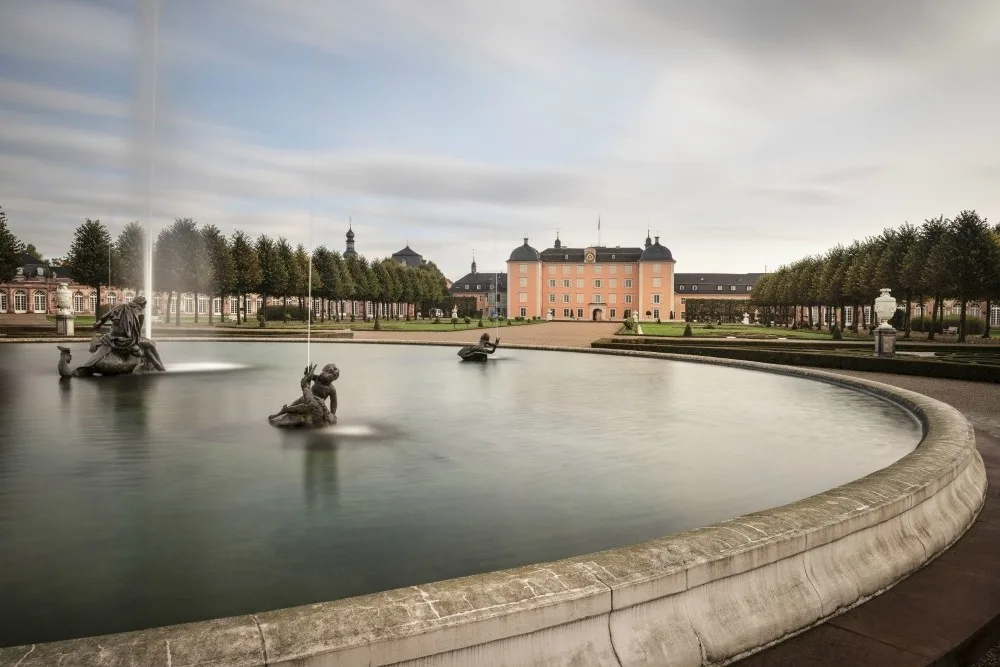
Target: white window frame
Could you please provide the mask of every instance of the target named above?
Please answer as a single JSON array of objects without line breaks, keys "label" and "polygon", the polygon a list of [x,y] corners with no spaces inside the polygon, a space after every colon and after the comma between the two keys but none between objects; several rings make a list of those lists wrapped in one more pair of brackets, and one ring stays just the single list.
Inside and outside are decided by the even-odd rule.
[{"label": "white window frame", "polygon": [[45,292],[37,289],[32,296],[32,302],[33,312],[38,313],[43,313],[47,311],[47,296]]},{"label": "white window frame", "polygon": [[15,290],[13,296],[13,313],[26,313],[28,304],[28,294],[26,290]]},{"label": "white window frame", "polygon": [[527,301],[527,296],[528,296],[526,292],[520,292],[519,295],[519,302],[522,303],[526,303]]},{"label": "white window frame", "polygon": [[73,309],[74,313],[83,313],[84,311],[85,300],[83,294],[78,291],[73,294]]}]

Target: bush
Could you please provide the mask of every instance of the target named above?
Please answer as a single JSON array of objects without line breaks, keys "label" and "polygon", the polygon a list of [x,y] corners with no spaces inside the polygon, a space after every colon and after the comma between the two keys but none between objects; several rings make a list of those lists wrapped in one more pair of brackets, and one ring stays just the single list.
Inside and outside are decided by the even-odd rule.
[{"label": "bush", "polygon": [[704,328],[707,329],[715,329],[716,327],[715,325],[710,322],[706,324],[705,324]]},{"label": "bush", "polygon": [[468,325],[471,323],[471,318],[467,316],[465,316],[464,318],[464,322],[467,326]]},{"label": "bush", "polygon": [[305,321],[308,316],[308,309],[296,306],[292,306],[270,305],[259,309],[258,313],[263,313],[267,320],[272,321],[277,321],[286,320],[285,313],[289,316],[287,319],[301,321]]},{"label": "bush", "polygon": [[[966,317],[966,335],[982,335],[985,331],[985,320],[980,317]],[[925,318],[917,317],[911,318],[911,331],[929,332],[932,326],[932,321],[929,315]],[[943,328],[940,322],[933,322],[933,325],[935,333],[940,333],[948,327],[959,327],[960,316],[954,315],[949,315],[944,317]]]},{"label": "bush", "polygon": [[506,325],[509,326],[511,325],[511,320],[508,318],[506,321]]},{"label": "bush", "polygon": [[835,324],[832,329],[832,340],[842,340],[843,336],[838,326]]},{"label": "bush", "polygon": [[484,328],[484,324],[482,319],[480,318],[478,321],[478,325],[477,323],[478,328]]},{"label": "bush", "polygon": [[433,324],[440,324],[441,322],[440,318],[439,317],[435,317],[433,320]]},{"label": "bush", "polygon": [[256,317],[258,324],[259,328],[266,328],[266,318],[264,313],[258,312]]},{"label": "bush", "polygon": [[355,314],[352,313],[350,316],[350,322],[353,323],[355,322],[355,318],[356,318]]},{"label": "bush", "polygon": [[691,328],[690,323],[686,324],[686,325],[682,335],[685,337],[692,337],[693,333]]},{"label": "bush", "polygon": [[457,327],[458,319],[457,317],[452,317],[451,320],[452,325],[453,323],[453,328]]}]

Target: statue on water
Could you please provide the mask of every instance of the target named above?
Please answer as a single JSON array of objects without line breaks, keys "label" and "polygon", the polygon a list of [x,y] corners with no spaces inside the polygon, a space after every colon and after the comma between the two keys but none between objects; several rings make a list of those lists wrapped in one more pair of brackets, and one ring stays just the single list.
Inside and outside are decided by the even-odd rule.
[{"label": "statue on water", "polygon": [[90,344],[91,359],[72,371],[69,366],[72,356],[69,347],[58,346],[61,353],[58,369],[61,377],[83,377],[95,375],[114,375],[159,372],[165,370],[154,341],[141,336],[144,322],[145,297],[139,296],[132,301],[114,307],[96,321],[94,331],[100,331],[105,324],[110,323],[109,331],[95,335]]},{"label": "statue on water", "polygon": [[[268,417],[269,424],[281,428],[319,428],[335,425],[337,421],[337,393],[333,383],[339,378],[340,372],[335,363],[325,365],[319,374],[315,374],[316,363],[306,367],[300,384],[302,395],[292,403],[284,405],[279,412]],[[329,397],[330,407],[325,403]]]}]

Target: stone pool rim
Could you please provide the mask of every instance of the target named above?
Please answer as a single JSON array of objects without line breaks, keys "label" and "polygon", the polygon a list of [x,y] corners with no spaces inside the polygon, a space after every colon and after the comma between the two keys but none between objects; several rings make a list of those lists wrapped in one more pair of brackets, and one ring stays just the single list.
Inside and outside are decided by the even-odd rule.
[{"label": "stone pool rim", "polygon": [[[0,665],[246,665],[392,665],[425,658],[421,664],[489,664],[501,654],[515,663],[638,665],[670,661],[674,665],[726,664],[803,631],[878,594],[937,557],[971,527],[985,500],[986,476],[971,424],[954,408],[923,395],[876,382],[805,368],[663,353],[555,346],[510,344],[508,348],[660,359],[763,371],[822,381],[866,393],[906,409],[921,421],[924,437],[914,450],[886,468],[803,500],[660,538],[595,553],[350,598],[240,616],[27,646],[0,648]],[[457,345],[451,341],[358,340],[315,340],[335,344]],[[306,342],[302,339],[253,341],[241,336],[240,342]],[[216,337],[188,340],[216,342]]]}]

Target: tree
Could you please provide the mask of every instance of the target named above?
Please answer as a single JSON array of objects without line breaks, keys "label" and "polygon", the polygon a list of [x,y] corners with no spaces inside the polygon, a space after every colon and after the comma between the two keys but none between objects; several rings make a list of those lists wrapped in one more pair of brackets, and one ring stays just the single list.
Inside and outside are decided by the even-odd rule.
[{"label": "tree", "polygon": [[284,309],[287,311],[288,294],[300,297],[306,292],[305,285],[309,275],[302,270],[295,260],[294,251],[287,239],[280,237],[274,247],[278,260],[284,267],[285,278],[282,282],[280,291],[274,294],[282,296]]},{"label": "tree", "polygon": [[[200,295],[207,291],[211,285],[211,269],[204,242],[204,238],[198,228],[197,223],[190,218],[180,218],[175,220],[171,228],[178,252],[176,259],[179,272],[179,289],[184,292],[193,294],[195,302],[194,315],[194,321],[199,322],[198,304]],[[181,309],[177,308],[175,321],[179,326]]]},{"label": "tree", "polygon": [[[299,298],[300,309],[309,299],[311,289],[313,299],[322,293],[322,278],[315,264],[315,259],[310,263],[310,256],[304,245],[300,243],[296,247],[293,257],[295,269],[295,275],[292,279],[293,283],[292,293]],[[313,308],[313,301],[307,304],[311,318]]]},{"label": "tree", "polygon": [[[370,299],[370,295],[374,291],[372,281],[367,261],[363,256],[357,255],[351,255],[345,262],[348,273],[351,279],[352,289],[348,297],[350,300],[359,301],[366,301]],[[363,308],[363,319],[367,322],[367,308]]]},{"label": "tree", "polygon": [[996,260],[996,247],[991,230],[986,220],[973,210],[966,210],[959,213],[951,222],[949,229],[950,243],[946,244],[950,252],[950,272],[954,287],[954,296],[960,301],[960,315],[958,337],[958,342],[965,342],[967,330],[967,305],[969,301],[987,297],[990,275]]},{"label": "tree", "polygon": [[318,278],[319,284],[313,286],[313,295],[320,298],[323,303],[320,313],[321,320],[325,320],[330,311],[330,303],[337,298],[336,290],[338,280],[337,269],[334,263],[333,253],[322,244],[313,251],[312,265],[314,273]]},{"label": "tree", "polygon": [[255,250],[259,264],[261,276],[260,282],[256,290],[266,305],[268,297],[285,294],[288,276],[285,264],[282,260],[274,241],[265,235],[260,235],[256,241]]},{"label": "tree", "polygon": [[28,243],[24,248],[23,253],[28,255],[40,262],[44,261],[43,255],[38,251],[34,244]]},{"label": "tree", "polygon": [[994,258],[992,265],[989,270],[986,282],[986,298],[984,314],[985,324],[984,332],[982,337],[987,339],[991,337],[991,327],[992,307],[1000,301],[1000,223],[996,223],[991,231],[992,235],[993,249],[991,252]]},{"label": "tree", "polygon": [[928,293],[933,296],[934,306],[927,340],[933,340],[939,314],[942,324],[944,315],[944,298],[954,293],[951,269],[951,262],[957,251],[953,244],[954,239],[950,231],[950,221],[941,216],[926,221],[921,229],[922,239],[921,246],[923,250],[921,281]]},{"label": "tree", "polygon": [[257,290],[262,281],[262,273],[256,251],[249,237],[243,232],[238,230],[232,235],[231,250],[235,268],[234,272],[233,289],[239,297],[239,306],[237,310],[237,323],[241,322],[240,311],[245,308],[246,294]]},{"label": "tree", "polygon": [[[223,299],[235,290],[236,268],[229,242],[216,226],[210,224],[201,229],[203,243],[209,266],[209,278],[206,290],[210,297]],[[211,325],[213,311],[209,307],[209,322]]]},{"label": "tree", "polygon": [[[145,230],[139,222],[131,221],[123,228],[116,241],[113,255],[116,259],[116,269],[115,273],[118,277],[117,282],[122,286],[130,287],[138,291],[144,285],[145,247]],[[147,299],[151,299],[152,295],[145,295]]]},{"label": "tree", "polygon": [[110,275],[111,270],[110,259],[112,244],[111,236],[107,229],[100,221],[87,218],[84,223],[77,228],[67,258],[72,278],[79,283],[95,288],[97,292],[98,312],[94,315],[100,314],[101,285],[110,284]]},{"label": "tree", "polygon": [[14,279],[17,269],[21,264],[20,257],[24,249],[23,243],[19,240],[7,226],[6,214],[0,206],[0,282],[6,283]]}]

